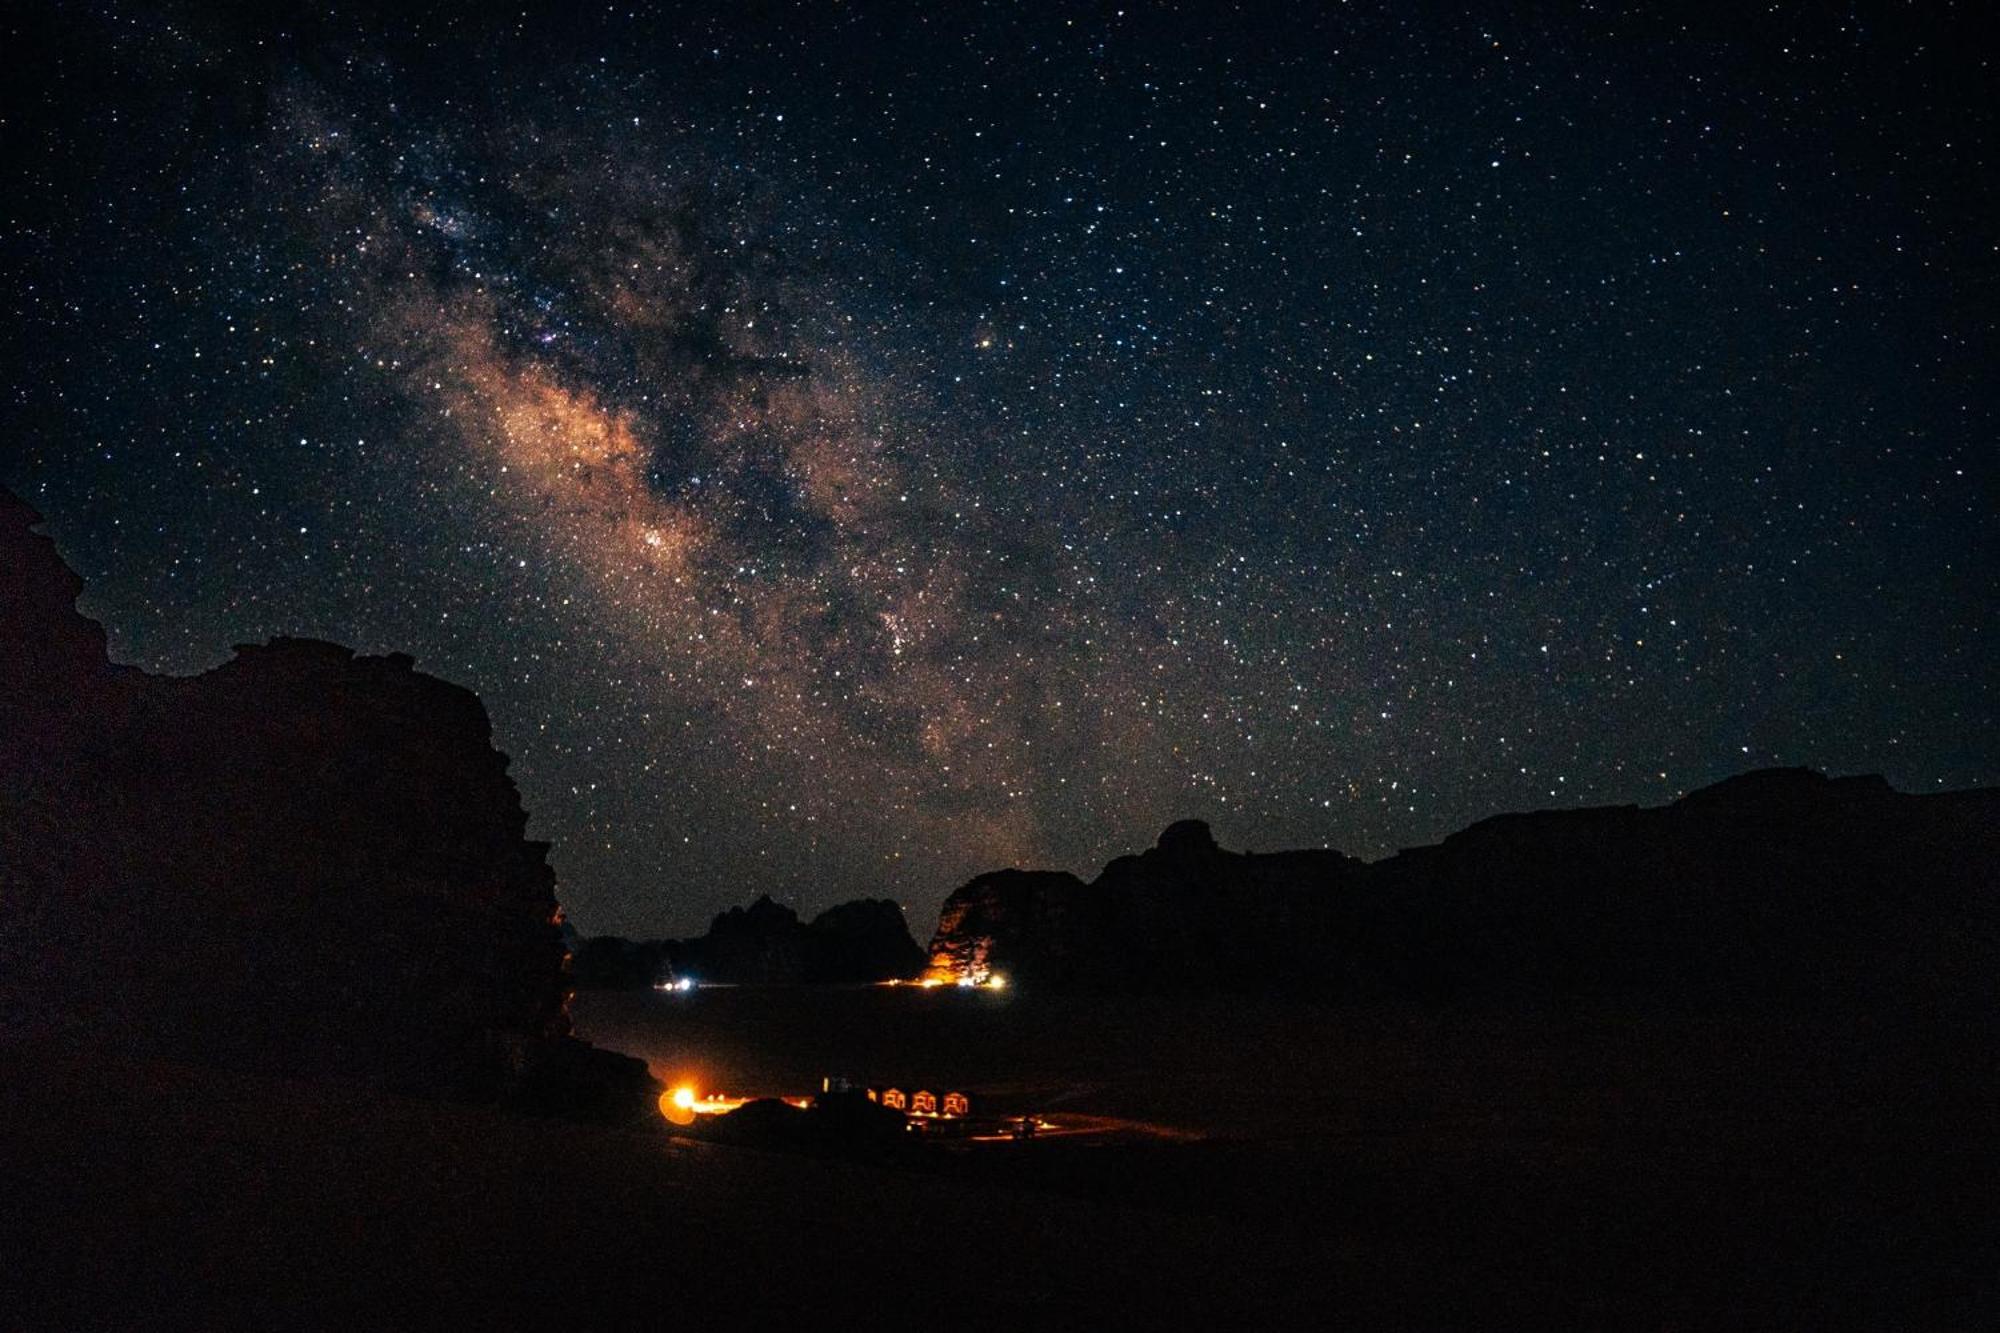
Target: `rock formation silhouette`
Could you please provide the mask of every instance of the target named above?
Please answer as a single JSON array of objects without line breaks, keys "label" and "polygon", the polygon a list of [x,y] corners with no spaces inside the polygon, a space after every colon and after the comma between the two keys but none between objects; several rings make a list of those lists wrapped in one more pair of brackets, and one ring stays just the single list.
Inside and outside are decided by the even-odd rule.
[{"label": "rock formation silhouette", "polygon": [[1327,849],[1248,855],[1218,850],[1206,826],[1189,820],[1171,825],[1151,851],[1114,860],[1089,884],[1068,873],[1007,870],[978,877],[949,896],[931,947],[930,973],[946,978],[995,971],[1040,986],[1111,990],[1243,989],[1307,992],[1338,998],[1521,1000],[1709,992],[1809,997],[1914,987],[1966,1001],[1991,1000],[2000,931],[2000,789],[1904,796],[1877,776],[1835,779],[1793,768],[1746,773],[1651,810],[1632,806],[1496,816],[1429,846],[1368,864]]},{"label": "rock formation silhouette", "polygon": [[900,907],[890,899],[854,900],[828,909],[806,923],[791,909],[761,894],[749,907],[732,908],[715,917],[706,935],[684,940],[632,940],[611,936],[583,939],[576,947],[572,978],[580,989],[637,989],[676,977],[740,985],[773,984],[856,984],[917,977],[923,970],[926,956],[910,935]]},{"label": "rock formation silhouette", "polygon": [[0,490],[0,1024],[82,1034],[147,1053],[263,1071],[356,1079],[401,1091],[612,1117],[650,1102],[643,1064],[592,1049],[567,1036],[565,956],[546,845],[525,838],[526,816],[477,696],[415,669],[407,655],[364,656],[332,643],[280,637],[197,676],[171,679],[109,664],[102,630],[74,609],[81,586],[19,498]]}]

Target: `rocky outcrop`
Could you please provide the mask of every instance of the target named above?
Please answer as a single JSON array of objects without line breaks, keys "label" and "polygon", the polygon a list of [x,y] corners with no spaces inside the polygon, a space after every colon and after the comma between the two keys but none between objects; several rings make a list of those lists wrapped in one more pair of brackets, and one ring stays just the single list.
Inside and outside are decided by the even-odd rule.
[{"label": "rocky outcrop", "polygon": [[73,609],[78,584],[18,499],[0,493],[0,886],[0,982],[8,1024],[82,1031],[160,1054],[270,1071],[355,1078],[406,1091],[495,1101],[539,1082],[539,1101],[556,1105],[550,1071],[595,1066],[588,1079],[644,1099],[644,1066],[583,1047],[567,1038],[565,956],[546,845],[525,838],[526,816],[477,696],[415,669],[407,655],[363,656],[332,643],[284,638],[238,649],[233,659],[200,676],[167,679],[107,664],[102,632]]},{"label": "rocky outcrop", "polygon": [[807,925],[806,978],[810,983],[833,984],[915,979],[923,970],[925,955],[911,935],[901,906],[887,899],[859,899],[837,905],[817,915]]},{"label": "rocky outcrop", "polygon": [[890,1152],[911,1147],[907,1118],[900,1112],[879,1105],[858,1091],[821,1094],[803,1109],[775,1099],[757,1099],[696,1127],[691,1133],[712,1141],[787,1151],[842,1155]]},{"label": "rocky outcrop", "polygon": [[1303,919],[1362,866],[1337,852],[1316,850],[1257,857],[1219,850],[1206,824],[1190,820],[1170,825],[1152,850],[1115,860],[1089,885],[1067,873],[1006,870],[979,877],[947,898],[931,948],[927,975],[943,980],[999,974],[1026,984],[1108,989],[1260,988],[1279,975],[1304,971],[1307,960],[1298,944]]},{"label": "rocky outcrop", "polygon": [[901,908],[890,900],[856,900],[833,907],[804,923],[794,911],[764,895],[747,907],[733,908],[715,917],[707,934],[692,939],[639,941],[599,936],[578,943],[571,972],[578,988],[633,989],[680,977],[734,985],[851,984],[915,978],[923,969],[926,957],[910,936]]},{"label": "rocky outcrop", "polygon": [[713,919],[708,934],[697,941],[683,941],[670,955],[675,972],[709,981],[739,984],[780,984],[803,980],[805,969],[806,933],[795,912],[762,894],[747,907],[728,909]]},{"label": "rocky outcrop", "polygon": [[1221,850],[1197,821],[1173,824],[1149,852],[1112,861],[1092,883],[1062,873],[1005,871],[978,877],[948,898],[931,949],[930,974],[946,978],[997,972],[1042,986],[1118,990],[1211,988],[1287,990],[1342,997],[1526,999],[1718,990],[1800,996],[1914,985],[1968,998],[1989,992],[2000,951],[2000,790],[1910,797],[1874,777],[1833,780],[1805,770],[1773,770],[1738,776],[1659,808],[1624,807],[1498,816],[1430,846],[1368,864],[1325,850],[1250,856]]},{"label": "rocky outcrop", "polygon": [[1099,946],[1100,923],[1108,924],[1110,913],[1100,910],[1090,887],[1071,873],[1009,869],[981,875],[949,896],[941,909],[939,924],[931,944],[926,976],[944,981],[962,977],[984,978],[997,971],[1016,979],[1046,983],[1077,981],[1103,972],[1091,966],[1091,951]]}]

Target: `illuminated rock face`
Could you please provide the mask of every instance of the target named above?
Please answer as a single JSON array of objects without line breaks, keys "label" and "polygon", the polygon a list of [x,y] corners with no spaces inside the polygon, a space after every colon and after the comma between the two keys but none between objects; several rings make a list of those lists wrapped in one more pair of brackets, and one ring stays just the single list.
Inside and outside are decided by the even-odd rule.
[{"label": "illuminated rock face", "polygon": [[996,972],[1021,982],[1066,981],[1083,977],[1094,923],[1089,917],[1087,885],[1068,873],[1006,870],[979,877],[951,895],[942,909],[924,978],[949,983],[968,977],[980,979]]},{"label": "illuminated rock face", "polygon": [[1046,987],[1121,990],[1278,990],[1336,998],[1521,999],[1698,992],[1814,996],[1913,986],[1975,992],[2000,964],[2000,790],[1908,797],[1877,778],[1828,779],[1801,769],[1744,774],[1657,809],[1626,807],[1499,816],[1432,845],[1370,865],[1320,849],[1253,855],[1218,850],[1204,825],[1188,820],[1169,827],[1153,850],[1113,860],[1091,884],[1065,874],[1004,871],[975,878],[947,899],[931,949],[930,974],[946,981],[988,969]]},{"label": "illuminated rock face", "polygon": [[[415,670],[408,656],[365,657],[332,643],[278,638],[195,678],[163,678],[107,666],[101,632],[73,609],[76,582],[10,496],[0,519],[0,660],[27,665],[0,684],[0,769],[6,785],[0,808],[0,989],[17,1025],[76,1026],[159,1053],[267,1070],[351,1076],[410,1091],[494,1098],[583,1072],[584,1057],[560,1045],[567,1031],[562,945],[546,845],[525,839],[526,816],[475,694]],[[585,1080],[617,1080],[604,1068]]]}]

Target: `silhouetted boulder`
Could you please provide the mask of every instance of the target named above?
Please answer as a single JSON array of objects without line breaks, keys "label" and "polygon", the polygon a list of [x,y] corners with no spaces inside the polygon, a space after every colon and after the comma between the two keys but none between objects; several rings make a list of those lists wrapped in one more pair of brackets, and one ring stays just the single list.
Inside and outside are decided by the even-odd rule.
[{"label": "silhouetted boulder", "polygon": [[809,1137],[807,1111],[774,1098],[758,1098],[699,1126],[699,1136],[719,1142],[794,1150],[805,1145]]},{"label": "silhouetted boulder", "polygon": [[[81,1029],[155,1053],[267,1071],[358,1078],[399,1090],[495,1101],[538,1079],[540,1103],[556,1103],[550,1071],[593,1063],[568,1036],[564,951],[545,844],[525,838],[526,816],[476,695],[414,669],[409,656],[364,657],[336,644],[280,637],[198,676],[167,679],[107,664],[102,633],[73,609],[78,586],[18,499],[0,498],[0,916],[0,1006],[16,1026]],[[601,1060],[591,1079],[617,1081]]]},{"label": "silhouetted boulder", "polygon": [[1251,856],[1221,851],[1198,821],[1174,823],[1149,852],[1116,859],[1089,885],[1068,874],[1007,871],[977,877],[947,899],[931,949],[931,973],[945,978],[999,972],[1044,986],[1120,990],[1215,988],[1285,990],[1339,997],[1527,999],[1714,991],[1806,997],[1910,987],[1971,1002],[1991,996],[2000,943],[2000,790],[1919,796],[1897,794],[1879,777],[1832,780],[1803,769],[1742,774],[1657,809],[1623,807],[1497,816],[1430,846],[1369,865],[1326,850]]},{"label": "silhouetted boulder", "polygon": [[1204,821],[1188,819],[1175,822],[1164,830],[1157,841],[1157,849],[1161,854],[1178,862],[1198,864],[1205,862],[1217,852],[1218,848],[1209,826]]},{"label": "silhouetted boulder", "polygon": [[894,1148],[907,1142],[907,1119],[902,1113],[878,1105],[858,1091],[821,1094],[804,1110],[775,1099],[755,1099],[700,1126],[699,1136],[721,1142],[783,1150],[841,1154],[860,1150]]},{"label": "silhouetted boulder", "polygon": [[534,1043],[527,1047],[526,1057],[506,1096],[508,1108],[533,1114],[613,1124],[639,1123],[653,1128],[662,1085],[652,1077],[644,1061],[568,1038]]},{"label": "silhouetted boulder", "polygon": [[905,1142],[909,1122],[902,1113],[882,1106],[859,1091],[842,1091],[822,1094],[814,1099],[809,1111],[809,1124],[828,1146],[837,1147],[870,1145],[887,1146]]}]

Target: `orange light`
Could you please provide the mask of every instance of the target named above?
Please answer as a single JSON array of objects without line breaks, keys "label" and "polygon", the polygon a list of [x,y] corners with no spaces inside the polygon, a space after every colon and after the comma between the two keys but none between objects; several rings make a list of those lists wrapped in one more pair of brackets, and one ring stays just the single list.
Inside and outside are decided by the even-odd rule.
[{"label": "orange light", "polygon": [[684,1126],[692,1123],[695,1117],[695,1092],[691,1087],[681,1086],[664,1093],[660,1096],[658,1104],[662,1115],[671,1123]]}]

